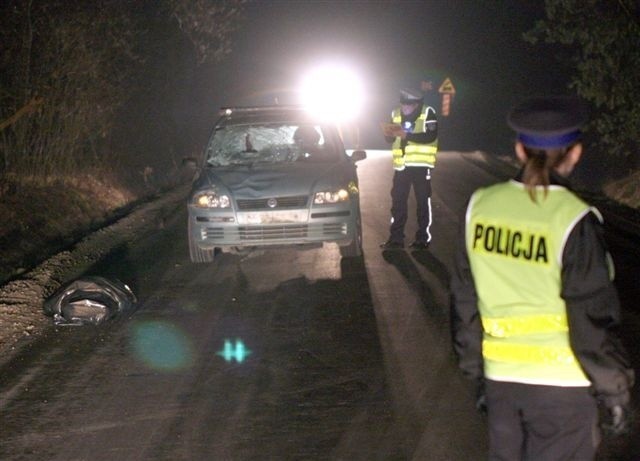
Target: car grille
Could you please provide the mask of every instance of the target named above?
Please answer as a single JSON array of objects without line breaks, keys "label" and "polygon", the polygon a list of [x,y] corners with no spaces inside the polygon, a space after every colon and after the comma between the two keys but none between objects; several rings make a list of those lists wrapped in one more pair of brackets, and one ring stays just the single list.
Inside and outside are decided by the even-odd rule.
[{"label": "car grille", "polygon": [[205,239],[220,239],[224,238],[224,229],[222,228],[215,228],[207,227],[202,229],[202,238]]},{"label": "car grille", "polygon": [[238,228],[240,240],[272,240],[296,238],[303,238],[307,237],[308,231],[308,226],[305,224],[295,224],[291,225],[269,226],[242,226]]},{"label": "car grille", "polygon": [[289,224],[262,226],[240,226],[232,230],[219,227],[206,227],[201,230],[203,240],[212,240],[231,239],[235,241],[274,241],[290,239],[307,239],[305,238],[318,239],[324,238],[333,239],[342,239],[347,232],[347,223],[338,223],[322,224],[318,223],[316,224]]},{"label": "car grille", "polygon": [[241,199],[237,200],[238,210],[252,210],[271,209],[294,208],[307,207],[308,196],[293,196],[291,197],[273,197],[277,202],[276,207],[269,207],[267,203],[270,198],[252,199]]},{"label": "car grille", "polygon": [[327,237],[335,237],[337,238],[346,234],[347,229],[347,225],[344,223],[334,223],[332,224],[323,224],[322,229],[323,235]]}]

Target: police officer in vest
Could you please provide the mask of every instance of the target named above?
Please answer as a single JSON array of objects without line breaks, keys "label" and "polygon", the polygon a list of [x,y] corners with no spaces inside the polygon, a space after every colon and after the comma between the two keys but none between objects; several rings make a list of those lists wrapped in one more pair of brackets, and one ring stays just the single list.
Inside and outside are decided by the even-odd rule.
[{"label": "police officer in vest", "polygon": [[423,102],[423,93],[412,89],[403,89],[400,93],[400,106],[392,112],[392,124],[384,125],[383,130],[387,142],[392,142],[392,157],[394,172],[393,183],[391,191],[392,202],[391,213],[390,238],[380,246],[385,249],[398,249],[404,247],[404,229],[408,214],[407,199],[412,186],[416,197],[418,229],[411,247],[415,249],[427,249],[431,240],[430,228],[432,221],[431,194],[431,171],[435,166],[437,150],[437,117],[434,109]]},{"label": "police officer in vest", "polygon": [[[601,214],[570,191],[567,179],[582,153],[580,128],[586,120],[586,111],[578,100],[566,97],[531,98],[509,112],[508,123],[517,133],[515,151],[523,167],[515,179],[477,190],[470,198],[464,224],[464,239],[457,252],[452,280],[452,328],[454,347],[463,373],[476,382],[478,390],[477,408],[487,410],[489,430],[490,460],[588,460],[594,458],[601,434],[597,424],[608,433],[619,434],[629,429],[630,391],[634,381],[634,373],[617,333],[620,320],[620,309],[616,290],[612,282],[613,266],[604,244]],[[603,410],[599,417],[598,403]]]}]

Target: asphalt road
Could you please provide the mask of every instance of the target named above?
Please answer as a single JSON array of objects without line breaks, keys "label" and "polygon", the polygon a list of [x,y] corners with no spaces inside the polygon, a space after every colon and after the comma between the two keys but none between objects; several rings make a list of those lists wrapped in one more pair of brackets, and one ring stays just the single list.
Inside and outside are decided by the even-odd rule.
[{"label": "asphalt road", "polygon": [[[61,327],[39,340],[0,369],[0,460],[481,460],[487,446],[485,421],[474,411],[472,387],[460,377],[451,349],[448,322],[448,280],[457,229],[467,198],[473,189],[503,177],[465,155],[442,152],[434,179],[434,242],[429,252],[381,252],[377,245],[387,237],[391,159],[371,152],[369,160],[359,163],[365,255],[362,263],[343,264],[336,247],[304,251],[284,250],[222,255],[213,265],[192,265],[188,259],[185,209],[178,210],[150,237],[133,246],[124,246],[89,271],[93,274],[116,277],[131,285],[140,301],[137,311],[100,327]],[[625,308],[625,337],[638,370],[640,324],[634,312],[638,284],[625,282],[621,294]],[[640,428],[628,437],[604,443],[600,459],[640,459]],[[628,241],[613,250],[623,274],[640,273]],[[411,219],[406,232],[412,236],[416,223]]]}]

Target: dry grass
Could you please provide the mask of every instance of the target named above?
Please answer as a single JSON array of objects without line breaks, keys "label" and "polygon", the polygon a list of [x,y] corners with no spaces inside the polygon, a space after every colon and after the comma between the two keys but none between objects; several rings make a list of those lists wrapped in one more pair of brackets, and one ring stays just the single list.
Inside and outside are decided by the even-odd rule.
[{"label": "dry grass", "polygon": [[73,177],[51,176],[46,178],[30,177],[3,177],[0,189],[0,277],[0,283],[20,273],[59,250],[74,242],[88,231],[99,227],[109,220],[115,211],[136,199],[136,193],[109,177],[98,177],[92,173]]}]

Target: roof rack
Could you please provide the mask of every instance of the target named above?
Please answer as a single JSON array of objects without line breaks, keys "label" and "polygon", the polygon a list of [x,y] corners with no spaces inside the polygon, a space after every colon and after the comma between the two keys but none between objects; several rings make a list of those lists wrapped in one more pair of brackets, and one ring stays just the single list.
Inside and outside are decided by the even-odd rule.
[{"label": "roof rack", "polygon": [[219,110],[219,116],[228,115],[239,112],[242,113],[257,112],[279,110],[300,110],[304,107],[300,105],[272,105],[270,106],[239,106],[221,107]]}]

